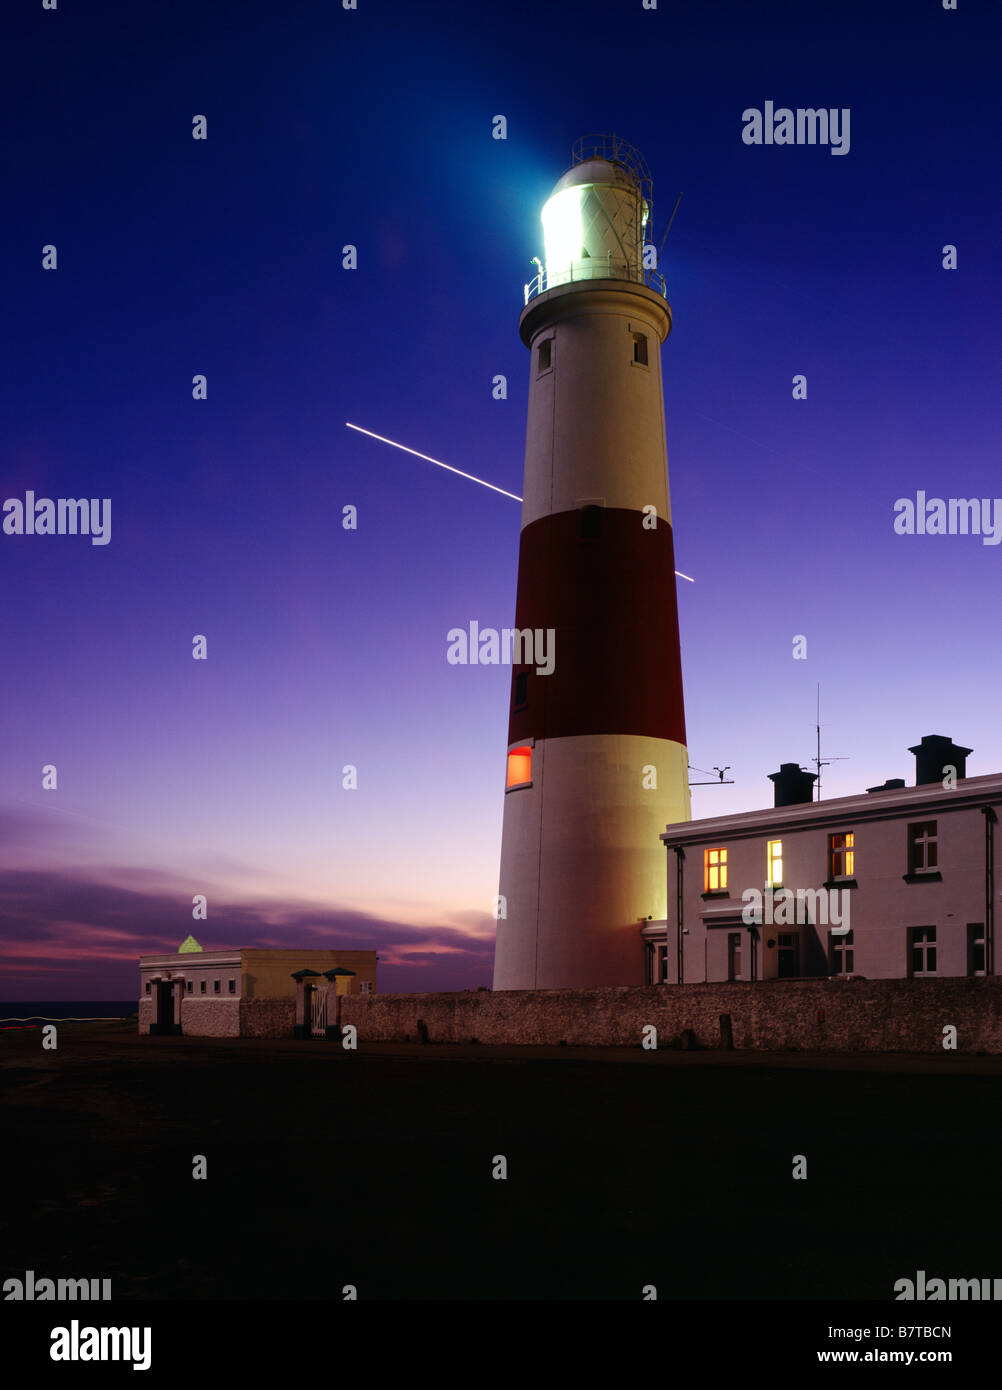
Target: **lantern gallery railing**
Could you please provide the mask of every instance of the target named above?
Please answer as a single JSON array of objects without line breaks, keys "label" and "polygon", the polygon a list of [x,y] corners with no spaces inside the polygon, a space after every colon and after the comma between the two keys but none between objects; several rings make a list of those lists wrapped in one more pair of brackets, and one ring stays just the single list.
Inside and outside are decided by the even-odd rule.
[{"label": "lantern gallery railing", "polygon": [[601,279],[627,280],[644,284],[667,299],[667,287],[663,275],[657,271],[646,271],[641,277],[632,273],[626,261],[612,262],[610,253],[605,259],[595,257],[564,264],[548,278],[543,268],[532,281],[524,285],[524,301],[527,306],[531,299],[551,288],[574,281]]}]

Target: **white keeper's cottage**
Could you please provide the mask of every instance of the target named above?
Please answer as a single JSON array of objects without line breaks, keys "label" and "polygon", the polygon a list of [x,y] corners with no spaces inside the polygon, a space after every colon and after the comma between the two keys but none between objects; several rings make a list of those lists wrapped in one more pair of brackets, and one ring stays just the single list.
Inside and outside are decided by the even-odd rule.
[{"label": "white keeper's cottage", "polygon": [[968,750],[941,736],[926,736],[915,748],[916,786],[893,779],[858,795],[813,802],[814,774],[787,763],[774,775],[775,803],[773,809],[671,824],[660,837],[667,851],[668,919],[641,927],[648,983],[663,983],[847,976],[880,979],[995,975],[996,828],[1002,797],[1002,774],[966,777]]}]

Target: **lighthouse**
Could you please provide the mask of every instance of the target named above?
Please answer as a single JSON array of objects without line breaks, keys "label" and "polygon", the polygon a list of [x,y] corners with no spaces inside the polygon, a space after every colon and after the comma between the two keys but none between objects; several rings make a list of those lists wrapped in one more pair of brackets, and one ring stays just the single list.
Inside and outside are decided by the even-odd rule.
[{"label": "lighthouse", "polygon": [[[585,137],[541,211],[545,261],[526,291],[519,332],[531,356],[493,989],[497,991],[644,984],[644,924],[665,921],[667,874],[661,835],[666,825],[691,819],[660,350],[673,324],[663,279],[650,264],[651,178],[641,154],[614,136]],[[532,633],[546,639],[547,665],[532,664]]]}]

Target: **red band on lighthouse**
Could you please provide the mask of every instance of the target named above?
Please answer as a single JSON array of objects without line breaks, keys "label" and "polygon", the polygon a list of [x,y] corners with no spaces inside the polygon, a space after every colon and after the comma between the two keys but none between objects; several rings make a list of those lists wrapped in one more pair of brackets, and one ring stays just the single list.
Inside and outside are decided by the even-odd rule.
[{"label": "red band on lighthouse", "polygon": [[[579,510],[544,517],[529,525],[521,534],[515,627],[552,632],[553,673],[539,675],[533,666],[515,666],[508,743],[531,737],[539,739],[588,734],[638,734],[686,743],[671,527],[659,518],[656,529],[644,529],[644,513],[601,507],[592,527]],[[527,676],[516,707],[516,690],[521,673]]]}]

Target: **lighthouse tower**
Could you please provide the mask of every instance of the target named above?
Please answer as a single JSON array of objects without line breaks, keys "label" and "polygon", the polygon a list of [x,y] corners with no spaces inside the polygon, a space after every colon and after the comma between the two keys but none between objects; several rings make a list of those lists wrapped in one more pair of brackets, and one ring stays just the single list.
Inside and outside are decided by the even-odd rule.
[{"label": "lighthouse tower", "polygon": [[546,264],[526,291],[519,331],[531,358],[497,931],[493,989],[514,990],[643,984],[645,980],[643,922],[665,920],[667,871],[660,835],[666,824],[691,819],[660,354],[673,322],[662,278],[643,264],[650,215],[650,177],[640,153],[614,136],[579,140],[571,168],[560,178],[542,211]]}]

